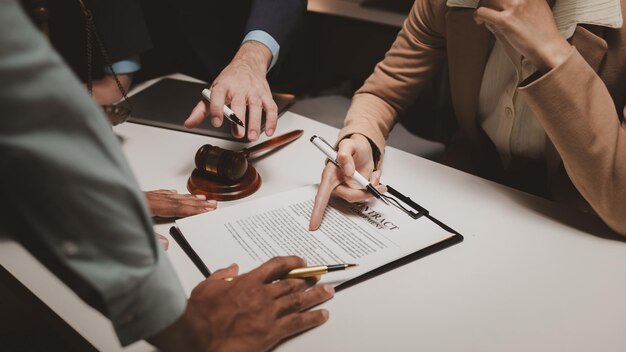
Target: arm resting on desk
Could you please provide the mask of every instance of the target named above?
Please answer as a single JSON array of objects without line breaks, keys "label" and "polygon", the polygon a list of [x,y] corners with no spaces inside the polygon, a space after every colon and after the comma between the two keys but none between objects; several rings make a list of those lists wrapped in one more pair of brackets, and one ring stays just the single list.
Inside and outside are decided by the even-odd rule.
[{"label": "arm resting on desk", "polygon": [[179,317],[185,309],[185,297],[170,264],[155,240],[151,222],[143,197],[121,152],[118,141],[101,112],[59,57],[23,14],[18,3],[13,1],[0,1],[0,47],[4,48],[0,60],[0,103],[3,113],[0,123],[0,168],[3,172],[0,193],[2,197],[0,231],[21,242],[83,299],[110,318],[122,343],[127,344],[150,336],[166,327]]},{"label": "arm resting on desk", "polygon": [[603,220],[614,230],[622,235],[626,235],[626,131],[621,123],[612,98],[604,83],[578,52],[574,48],[566,61],[538,79],[523,87],[519,90],[541,123],[560,155],[568,175],[578,190]]}]

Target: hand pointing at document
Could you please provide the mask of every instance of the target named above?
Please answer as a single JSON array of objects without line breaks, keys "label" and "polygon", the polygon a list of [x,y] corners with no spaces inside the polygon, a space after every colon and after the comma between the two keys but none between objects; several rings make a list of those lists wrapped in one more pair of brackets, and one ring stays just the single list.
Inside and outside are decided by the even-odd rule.
[{"label": "hand pointing at document", "polygon": [[336,195],[350,202],[358,202],[365,201],[371,198],[372,194],[367,192],[360,184],[353,180],[351,176],[357,171],[370,181],[370,182],[379,192],[384,193],[387,191],[385,186],[380,184],[380,178],[381,174],[380,170],[374,171],[374,161],[371,146],[368,139],[362,135],[358,134],[354,134],[349,138],[343,139],[339,144],[337,154],[337,161],[341,168],[339,168],[332,163],[327,163],[322,173],[320,184],[315,199],[315,203],[313,209],[309,225],[309,230],[313,231],[318,229],[322,221],[325,209],[332,194]]}]

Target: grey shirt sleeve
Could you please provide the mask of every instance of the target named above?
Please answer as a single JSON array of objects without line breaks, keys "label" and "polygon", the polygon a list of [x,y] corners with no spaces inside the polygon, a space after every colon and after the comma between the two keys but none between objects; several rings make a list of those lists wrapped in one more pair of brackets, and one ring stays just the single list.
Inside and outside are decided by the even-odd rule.
[{"label": "grey shirt sleeve", "polygon": [[99,108],[92,101],[84,89],[23,13],[16,0],[0,0],[0,197],[0,233],[11,236],[22,243],[81,297],[110,318],[121,342],[125,345],[140,339],[147,338],[164,329],[179,317],[185,309],[186,299],[176,275],[154,236],[151,220],[143,196],[123,156],[117,139]]}]

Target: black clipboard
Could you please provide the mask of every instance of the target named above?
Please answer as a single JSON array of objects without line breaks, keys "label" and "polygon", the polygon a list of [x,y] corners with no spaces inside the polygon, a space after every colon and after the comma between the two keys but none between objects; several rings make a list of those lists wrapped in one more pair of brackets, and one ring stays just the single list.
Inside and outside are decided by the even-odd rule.
[{"label": "black clipboard", "polygon": [[433,216],[428,210],[401,193],[391,186],[386,184],[388,192],[392,196],[383,195],[384,198],[416,221],[425,220],[431,221],[447,232],[451,233],[452,236],[410,254],[406,256],[395,260],[372,270],[357,277],[342,283],[335,287],[335,291],[339,291],[357,284],[419,259],[440,251],[456,244],[463,242],[464,238],[461,234]]},{"label": "black clipboard", "polygon": [[[413,210],[413,214],[407,214],[417,221],[424,220],[432,221],[442,229],[452,234],[452,236],[403,257],[390,262],[352,279],[335,286],[335,291],[339,291],[355,285],[362,282],[414,261],[418,259],[423,258],[459,243],[463,242],[464,238],[461,234],[433,216],[428,210],[402,194],[387,184],[388,191],[396,200],[409,207]],[[197,268],[203,274],[205,278],[210,276],[211,272],[186,239],[184,235],[175,225],[170,228],[170,234]],[[389,200],[389,196],[385,197]]]},{"label": "black clipboard", "polygon": [[355,278],[342,283],[335,287],[335,291],[337,292],[365,281],[412,262],[430,255],[450,247],[456,244],[463,242],[464,238],[461,234],[443,223],[429,214],[425,214],[424,218],[432,221],[444,230],[453,234],[452,236],[448,238],[403,257],[372,270]]},{"label": "black clipboard", "polygon": [[[164,78],[129,98],[131,108],[131,115],[128,121],[147,125],[231,140],[247,142],[247,135],[242,139],[236,139],[231,132],[231,123],[225,119],[222,125],[217,128],[210,124],[209,119],[205,119],[197,128],[189,129],[184,127],[184,122],[198,102],[202,99],[201,91],[209,86],[204,83],[192,82],[169,78]],[[277,105],[279,117],[290,107],[295,103],[295,98],[292,94],[273,93],[272,95]],[[261,133],[264,129],[265,117],[263,113],[261,128]],[[247,127],[248,120],[246,115],[245,123]]]}]

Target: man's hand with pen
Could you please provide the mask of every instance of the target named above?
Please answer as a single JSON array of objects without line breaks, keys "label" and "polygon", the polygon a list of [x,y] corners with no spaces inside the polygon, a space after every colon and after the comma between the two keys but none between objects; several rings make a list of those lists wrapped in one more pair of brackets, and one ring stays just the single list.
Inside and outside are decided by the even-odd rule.
[{"label": "man's hand with pen", "polygon": [[273,135],[277,124],[277,107],[272,97],[269,85],[266,79],[267,70],[272,60],[272,53],[265,45],[255,41],[247,41],[241,45],[239,50],[229,65],[220,73],[211,86],[211,97],[210,101],[203,100],[199,102],[185,122],[185,127],[190,128],[196,127],[208,116],[213,126],[218,127],[224,123],[224,105],[229,105],[236,116],[244,122],[248,110],[248,126],[242,127],[236,123],[226,122],[231,123],[233,135],[242,139],[247,128],[249,141],[255,141],[259,138],[263,110],[266,114],[265,131],[268,136]]},{"label": "man's hand with pen", "polygon": [[320,276],[304,278],[285,278],[290,271],[307,265],[302,258],[293,257],[275,257],[254,270],[238,276],[238,268],[235,264],[217,271],[194,288],[188,301],[186,310],[180,318],[164,331],[148,340],[162,350],[169,351],[267,351],[283,339],[318,326],[327,321],[329,312],[323,309],[308,310],[313,307],[333,297],[334,289],[329,285],[315,285]]},{"label": "man's hand with pen", "polygon": [[330,162],[324,168],[315,201],[309,225],[309,229],[313,231],[318,229],[320,225],[331,194],[334,194],[350,202],[358,202],[365,201],[373,197],[373,194],[365,190],[362,185],[357,182],[353,179],[353,175],[357,170],[364,178],[368,179],[370,184],[380,193],[385,193],[387,190],[385,186],[380,184],[380,178],[381,174],[380,170],[374,171],[374,163],[372,149],[368,139],[364,136],[359,134],[355,134],[348,138],[344,139],[339,143],[337,153],[337,162],[339,167]]}]

